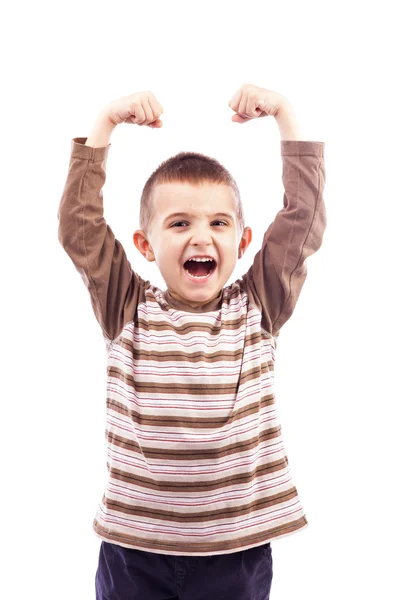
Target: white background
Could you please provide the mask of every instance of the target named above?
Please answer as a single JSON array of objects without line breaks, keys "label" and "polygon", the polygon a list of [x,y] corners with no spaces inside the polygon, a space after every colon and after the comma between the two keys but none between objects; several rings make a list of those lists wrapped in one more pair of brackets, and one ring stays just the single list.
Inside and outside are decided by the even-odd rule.
[{"label": "white background", "polygon": [[108,101],[142,90],[152,90],[164,108],[162,129],[123,124],[113,131],[104,190],[105,217],[124,247],[135,271],[162,288],[164,284],[154,263],[148,263],[133,245],[132,234],[139,226],[139,200],[144,183],[160,162],[182,150],[200,151],[219,160],[232,173],[241,191],[247,225],[253,228],[253,241],[227,284],[246,272],[261,244],[263,234],[283,203],[279,130],[272,116],[242,124],[232,123],[228,102],[241,85],[248,82],[284,94],[294,107],[305,140],[325,141],[327,227],[321,249],[307,260],[308,276],[293,315],[281,330],[276,359],[277,407],[291,469],[310,527],[272,543],[274,570],[271,600],[399,599],[398,405],[399,401],[399,150],[398,33],[394,2],[173,2],[80,2],[65,3],[23,2],[6,9],[1,25],[2,67],[2,225],[1,229],[2,287],[1,495],[2,551],[1,597],[7,599],[92,600],[100,542],[92,530],[92,521],[106,482],[105,417],[106,348],[82,280],[59,243],[57,212],[68,170],[72,137],[87,137],[99,111]]}]

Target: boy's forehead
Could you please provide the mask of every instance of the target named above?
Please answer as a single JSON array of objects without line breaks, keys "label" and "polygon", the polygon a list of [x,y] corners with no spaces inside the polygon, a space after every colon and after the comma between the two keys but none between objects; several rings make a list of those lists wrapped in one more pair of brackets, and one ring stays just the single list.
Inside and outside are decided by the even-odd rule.
[{"label": "boy's forehead", "polygon": [[196,185],[188,183],[175,182],[158,184],[153,190],[153,196],[154,208],[158,214],[165,213],[182,211],[211,210],[214,212],[223,211],[235,216],[236,205],[234,192],[230,185],[207,182]]}]

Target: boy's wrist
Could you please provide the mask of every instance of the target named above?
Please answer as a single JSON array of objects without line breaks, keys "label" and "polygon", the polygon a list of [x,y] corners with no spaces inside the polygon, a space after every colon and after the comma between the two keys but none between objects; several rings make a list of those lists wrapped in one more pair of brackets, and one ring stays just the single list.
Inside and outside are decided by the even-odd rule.
[{"label": "boy's wrist", "polygon": [[115,128],[117,125],[111,121],[110,116],[110,111],[108,105],[104,106],[98,115],[96,122],[104,123],[113,128]]},{"label": "boy's wrist", "polygon": [[85,143],[85,145],[93,147],[104,147],[109,145],[111,135],[116,125],[110,121],[107,113],[107,109],[103,109],[99,114],[96,120],[92,130],[90,134]]},{"label": "boy's wrist", "polygon": [[282,104],[276,117],[276,121],[278,125],[280,132],[281,136],[281,140],[292,140],[296,141],[302,140],[302,137],[299,124],[296,117],[293,107],[287,102]]}]

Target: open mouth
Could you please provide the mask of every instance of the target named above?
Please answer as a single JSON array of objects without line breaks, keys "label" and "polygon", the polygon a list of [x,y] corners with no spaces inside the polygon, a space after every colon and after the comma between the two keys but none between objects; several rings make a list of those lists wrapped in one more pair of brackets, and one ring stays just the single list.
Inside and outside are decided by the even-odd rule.
[{"label": "open mouth", "polygon": [[209,260],[200,262],[192,260],[188,260],[183,264],[184,269],[190,280],[199,282],[208,280],[212,276],[216,269],[217,265],[216,260]]}]

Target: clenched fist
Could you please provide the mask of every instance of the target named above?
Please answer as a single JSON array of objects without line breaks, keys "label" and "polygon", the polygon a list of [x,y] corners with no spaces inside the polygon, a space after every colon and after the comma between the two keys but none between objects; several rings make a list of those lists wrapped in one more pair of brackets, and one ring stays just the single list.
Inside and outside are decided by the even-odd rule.
[{"label": "clenched fist", "polygon": [[152,128],[161,128],[163,124],[159,117],[164,111],[162,106],[151,91],[143,91],[122,97],[109,103],[104,109],[104,113],[111,122],[115,125],[126,123],[141,125],[146,125]]},{"label": "clenched fist", "polygon": [[276,92],[253,85],[244,83],[234,95],[228,104],[237,113],[231,117],[233,122],[243,123],[255,118],[262,117],[271,116],[275,117],[279,116],[279,112],[283,106],[288,106],[289,102],[284,96]]}]

